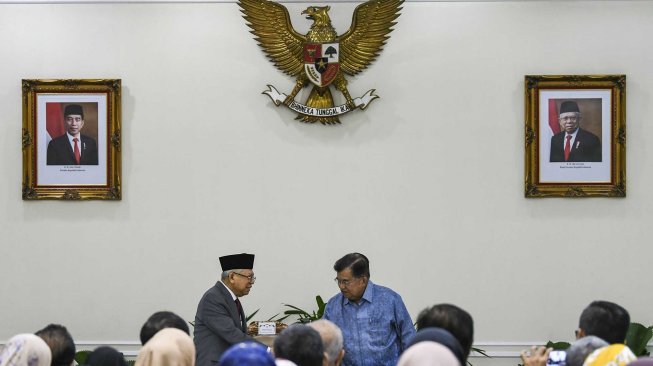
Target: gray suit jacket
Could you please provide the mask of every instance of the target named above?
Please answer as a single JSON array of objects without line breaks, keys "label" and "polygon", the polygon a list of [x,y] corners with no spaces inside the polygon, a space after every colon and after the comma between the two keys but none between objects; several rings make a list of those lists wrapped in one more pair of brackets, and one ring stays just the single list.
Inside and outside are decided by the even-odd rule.
[{"label": "gray suit jacket", "polygon": [[243,321],[241,322],[236,305],[229,292],[223,284],[218,281],[215,286],[206,291],[199,303],[195,319],[194,334],[194,342],[196,349],[196,366],[211,366],[216,365],[223,352],[232,345],[250,339],[246,334],[246,325],[243,314]]}]

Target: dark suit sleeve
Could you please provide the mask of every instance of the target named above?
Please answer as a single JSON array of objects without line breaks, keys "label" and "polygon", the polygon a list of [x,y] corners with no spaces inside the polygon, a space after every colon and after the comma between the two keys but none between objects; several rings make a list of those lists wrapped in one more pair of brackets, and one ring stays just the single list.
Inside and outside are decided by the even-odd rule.
[{"label": "dark suit sleeve", "polygon": [[564,162],[564,152],[561,145],[562,141],[562,137],[560,133],[555,135],[551,138],[550,151],[550,157],[549,162]]},{"label": "dark suit sleeve", "polygon": [[600,141],[597,136],[596,138],[595,136],[593,145],[594,145],[591,151],[591,162],[601,162],[602,160],[602,146]]},{"label": "dark suit sleeve", "polygon": [[203,303],[203,308],[200,312],[202,317],[202,321],[209,330],[230,344],[234,344],[248,339],[241,329],[237,328],[232,318],[229,314],[227,300],[215,294],[206,294],[208,295]]},{"label": "dark suit sleeve", "polygon": [[56,157],[56,153],[53,141],[52,139],[48,144],[47,151],[47,159],[46,164],[49,165],[56,165],[57,158]]},{"label": "dark suit sleeve", "polygon": [[83,135],[82,140],[84,144],[83,149],[81,165],[98,165],[98,150],[96,141],[92,138]]},{"label": "dark suit sleeve", "polygon": [[98,165],[98,149],[95,140],[91,139],[91,145],[92,145],[90,153],[89,161],[88,165]]},{"label": "dark suit sleeve", "polygon": [[599,138],[591,132],[580,129],[578,133],[576,141],[580,143],[580,147],[578,144],[576,149],[572,149],[572,156],[574,161],[585,162],[602,162],[602,146]]}]

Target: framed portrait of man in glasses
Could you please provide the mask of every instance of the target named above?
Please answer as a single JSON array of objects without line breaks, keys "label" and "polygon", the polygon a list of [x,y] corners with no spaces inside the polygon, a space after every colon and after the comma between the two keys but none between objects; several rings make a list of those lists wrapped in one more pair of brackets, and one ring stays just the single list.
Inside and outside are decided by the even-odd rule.
[{"label": "framed portrait of man in glasses", "polygon": [[120,79],[84,79],[82,80],[23,80],[23,199],[104,199],[115,200],[121,198],[120,173]]},{"label": "framed portrait of man in glasses", "polygon": [[526,116],[525,197],[542,197],[553,196],[572,197],[595,196],[625,197],[625,75],[529,76],[525,79],[526,93]]}]

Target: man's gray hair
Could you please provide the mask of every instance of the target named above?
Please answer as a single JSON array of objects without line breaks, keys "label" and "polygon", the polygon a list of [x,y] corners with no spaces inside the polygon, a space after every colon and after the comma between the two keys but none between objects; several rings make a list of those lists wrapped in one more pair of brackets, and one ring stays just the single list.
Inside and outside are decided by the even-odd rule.
[{"label": "man's gray hair", "polygon": [[324,349],[327,354],[329,365],[334,365],[343,348],[343,337],[342,332],[338,326],[329,320],[321,319],[310,323],[308,325],[318,331],[322,339],[324,345]]},{"label": "man's gray hair", "polygon": [[566,358],[566,366],[582,366],[587,356],[597,349],[610,345],[605,341],[598,337],[594,336],[587,336],[580,339],[575,342],[568,348]]},{"label": "man's gray hair", "polygon": [[239,275],[242,271],[242,269],[233,269],[231,270],[223,271],[221,275],[221,280],[223,281],[227,279],[229,277],[230,273],[239,273]]}]

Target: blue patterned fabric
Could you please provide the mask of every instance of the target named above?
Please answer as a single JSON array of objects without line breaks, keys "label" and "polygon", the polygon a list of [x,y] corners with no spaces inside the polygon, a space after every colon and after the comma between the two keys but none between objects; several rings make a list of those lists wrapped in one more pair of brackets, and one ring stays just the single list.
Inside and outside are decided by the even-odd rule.
[{"label": "blue patterned fabric", "polygon": [[339,326],[343,332],[345,353],[343,366],[395,366],[402,350],[406,348],[407,341],[416,332],[413,323],[400,295],[388,288],[374,284],[369,280],[366,289],[358,304],[351,302],[340,293],[331,298],[327,303],[324,314],[324,318],[333,322]]}]

